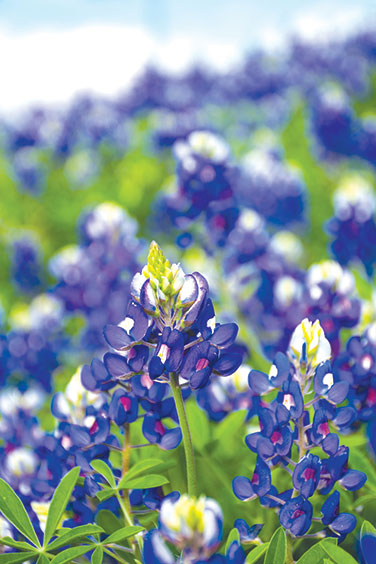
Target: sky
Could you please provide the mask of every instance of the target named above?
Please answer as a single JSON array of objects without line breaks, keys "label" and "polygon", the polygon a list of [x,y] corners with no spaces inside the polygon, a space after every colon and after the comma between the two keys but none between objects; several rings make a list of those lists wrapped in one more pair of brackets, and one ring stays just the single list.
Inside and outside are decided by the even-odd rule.
[{"label": "sky", "polygon": [[310,40],[332,35],[339,37],[366,23],[376,22],[376,2],[372,0],[266,0],[120,0],[0,0],[0,113],[14,113],[34,103],[65,104],[78,92],[92,91],[105,96],[113,96],[129,86],[146,65],[151,62],[172,72],[181,72],[195,61],[206,62],[223,71],[239,62],[247,51],[260,46],[276,50],[283,49],[287,37],[293,34],[303,35]]}]

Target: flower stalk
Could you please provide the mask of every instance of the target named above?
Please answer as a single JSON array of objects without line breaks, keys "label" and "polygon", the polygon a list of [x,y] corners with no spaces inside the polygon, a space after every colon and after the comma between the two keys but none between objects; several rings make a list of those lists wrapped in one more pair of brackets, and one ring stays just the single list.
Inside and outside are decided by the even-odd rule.
[{"label": "flower stalk", "polygon": [[197,496],[197,484],[195,460],[191,435],[188,422],[178,376],[176,373],[171,373],[170,378],[170,383],[181,428],[186,461],[187,485],[187,491],[189,496]]}]

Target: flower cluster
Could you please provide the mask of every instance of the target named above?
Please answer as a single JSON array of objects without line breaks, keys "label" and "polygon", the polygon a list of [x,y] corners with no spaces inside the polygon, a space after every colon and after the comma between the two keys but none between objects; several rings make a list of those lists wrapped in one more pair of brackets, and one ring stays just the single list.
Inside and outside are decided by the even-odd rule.
[{"label": "flower cluster", "polygon": [[363,264],[368,276],[372,276],[376,258],[376,254],[374,242],[376,238],[376,225],[374,217],[376,202],[372,187],[362,176],[353,175],[344,179],[334,195],[334,217],[327,223],[327,230],[333,239],[330,248],[334,256],[340,264],[345,265],[357,260]]},{"label": "flower cluster", "polygon": [[207,384],[212,374],[227,376],[233,373],[241,364],[241,354],[231,352],[230,346],[234,343],[237,333],[237,327],[234,323],[220,324],[216,323],[213,305],[208,295],[208,284],[205,278],[197,272],[185,275],[179,264],[170,264],[154,241],[150,247],[147,266],[133,278],[131,289],[131,299],[128,305],[126,317],[117,325],[108,325],[105,329],[105,337],[110,346],[117,352],[106,353],[102,363],[92,365],[90,370],[87,366],[83,373],[83,383],[90,389],[107,389],[137,374],[158,382],[167,382],[170,373],[176,373],[194,389],[202,388]]},{"label": "flower cluster", "polygon": [[[355,409],[341,405],[348,395],[349,383],[335,378],[330,367],[331,347],[318,320],[313,324],[305,318],[293,333],[287,355],[278,352],[268,375],[252,369],[249,374],[249,385],[254,392],[260,395],[270,394],[273,390],[278,391],[268,402],[262,401],[258,414],[260,431],[247,435],[245,440],[249,449],[257,454],[257,462],[251,479],[238,475],[233,482],[234,493],[241,501],[259,497],[261,504],[278,509],[280,524],[295,537],[306,535],[313,521],[319,521],[326,527],[314,534],[320,536],[335,535],[341,540],[355,528],[356,520],[352,514],[339,513],[339,492],[333,489],[337,484],[350,492],[359,489],[366,482],[366,476],[362,471],[348,469],[349,448],[340,445],[338,435],[329,428],[331,423],[338,431],[348,426],[355,419]],[[291,476],[292,488],[279,493],[272,482],[271,469],[281,467]],[[321,516],[313,517],[313,508],[310,498],[317,493],[324,495],[331,494],[324,502],[321,508]],[[319,457],[317,446],[327,456]]]},{"label": "flower cluster", "polygon": [[243,564],[245,560],[245,554],[238,541],[233,541],[228,548],[226,555],[214,554],[222,540],[223,530],[223,516],[220,506],[212,499],[203,497],[197,498],[179,494],[173,498],[167,498],[162,502],[159,518],[159,527],[148,532],[145,537],[144,550],[143,554],[145,563],[156,564],[171,564],[181,561],[179,557],[177,561],[164,542],[166,540],[178,549],[184,562],[188,564]]},{"label": "flower cluster", "polygon": [[361,336],[352,336],[348,341],[345,349],[338,357],[333,364],[333,372],[338,380],[346,383],[349,387],[348,400],[349,404],[356,412],[356,422],[352,422],[353,426],[359,426],[359,423],[365,422],[368,423],[368,433],[370,444],[376,454],[376,437],[374,432],[376,423],[376,326],[373,322]]}]

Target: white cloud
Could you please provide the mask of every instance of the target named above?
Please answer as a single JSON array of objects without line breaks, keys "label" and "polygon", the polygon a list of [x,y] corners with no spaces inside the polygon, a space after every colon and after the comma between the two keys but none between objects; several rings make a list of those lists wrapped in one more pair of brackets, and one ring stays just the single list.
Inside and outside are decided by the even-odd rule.
[{"label": "white cloud", "polygon": [[161,67],[174,72],[182,71],[194,61],[208,62],[218,68],[226,68],[236,61],[240,54],[235,44],[211,43],[204,38],[177,36],[170,36],[165,41],[157,40],[144,28],[119,25],[88,25],[69,30],[45,31],[36,31],[25,33],[17,33],[0,29],[0,74],[1,78],[0,109],[2,113],[16,110],[32,103],[65,103],[77,92],[92,91],[105,95],[113,95],[127,87],[149,62],[153,62]]}]

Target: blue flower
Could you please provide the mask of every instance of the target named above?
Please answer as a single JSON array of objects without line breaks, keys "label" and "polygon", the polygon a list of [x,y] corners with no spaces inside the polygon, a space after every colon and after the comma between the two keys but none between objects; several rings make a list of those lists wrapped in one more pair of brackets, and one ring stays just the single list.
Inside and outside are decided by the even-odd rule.
[{"label": "blue flower", "polygon": [[286,502],[281,508],[279,512],[279,519],[281,524],[285,529],[289,530],[292,535],[296,537],[305,535],[311,525],[313,509],[311,504],[304,496],[300,495],[293,498]]},{"label": "blue flower", "polygon": [[306,498],[311,497],[314,493],[318,485],[319,479],[320,478],[321,462],[319,457],[311,454],[309,454],[300,459],[294,470],[292,479],[294,487]]}]

